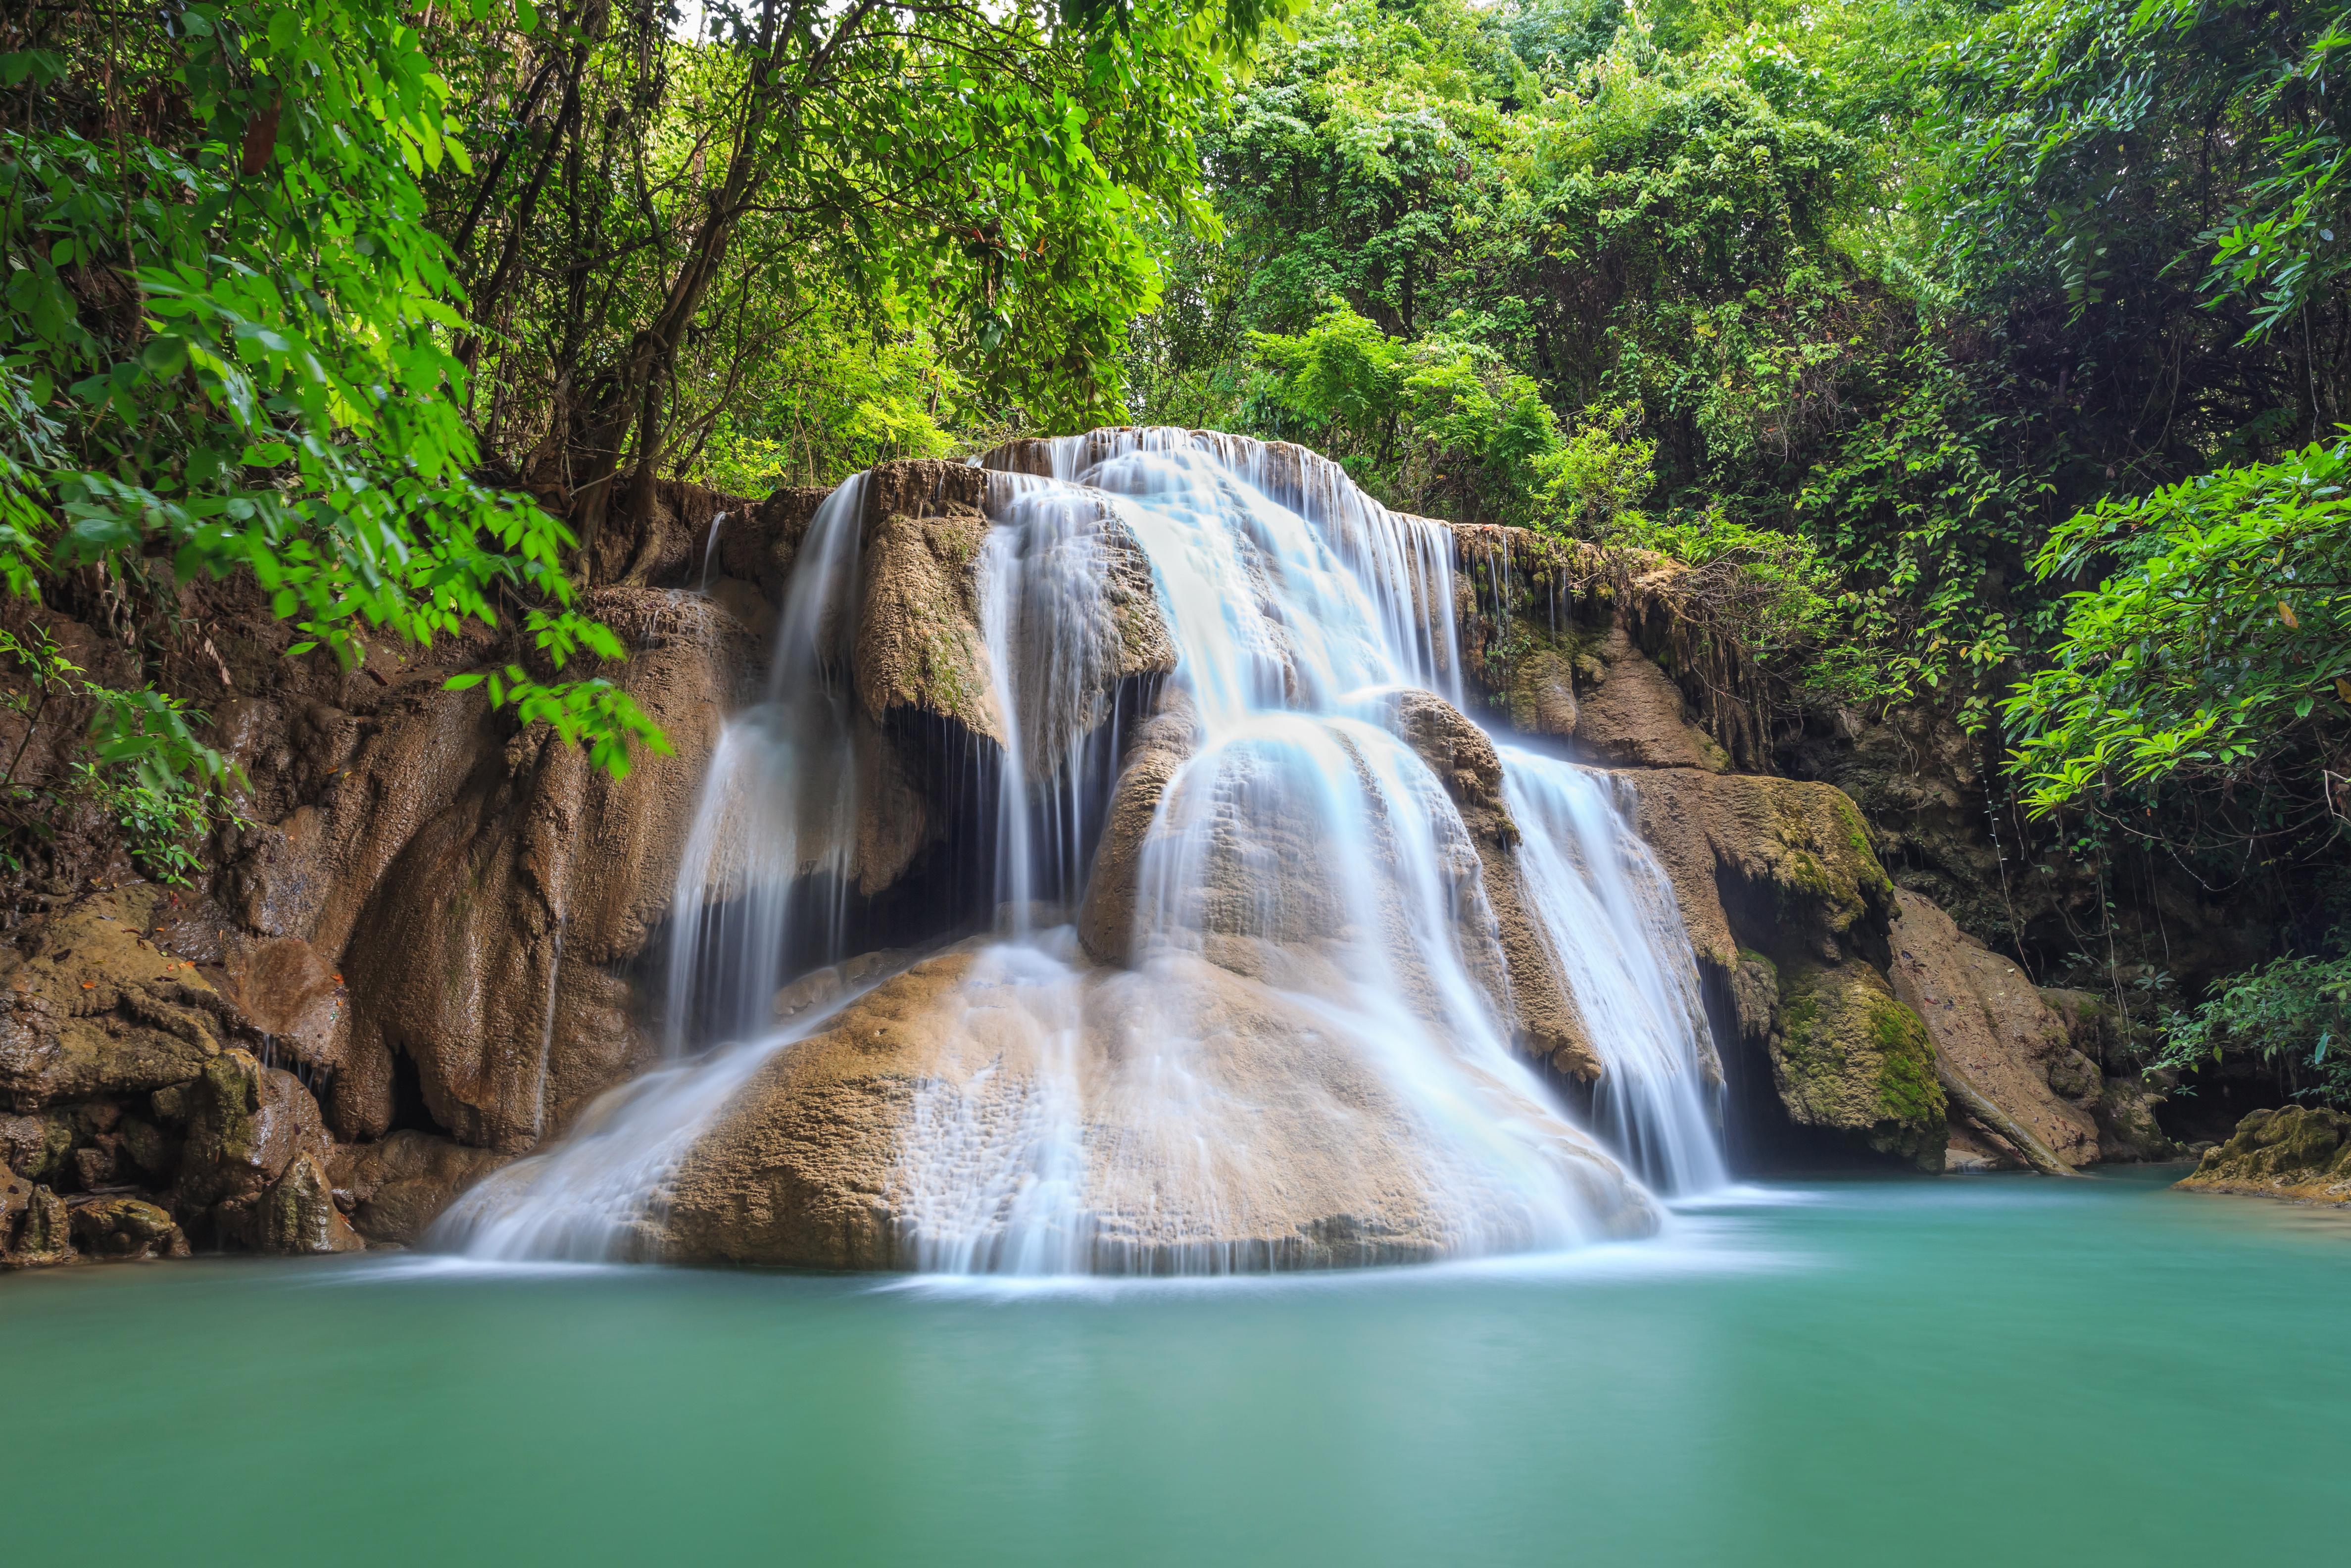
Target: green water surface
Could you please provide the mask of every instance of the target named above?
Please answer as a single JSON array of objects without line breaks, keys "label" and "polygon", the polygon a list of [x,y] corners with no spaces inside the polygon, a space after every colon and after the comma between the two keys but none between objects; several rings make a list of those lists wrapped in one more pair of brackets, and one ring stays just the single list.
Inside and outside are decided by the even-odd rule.
[{"label": "green water surface", "polygon": [[773,1274],[623,1270],[476,1270],[416,1256],[87,1267],[0,1277],[0,1387],[8,1561],[328,1564],[382,1563],[2213,1564],[2351,1562],[2351,1215],[2165,1190],[2168,1171],[2070,1183],[2002,1177],[1770,1187],[1683,1218],[1670,1240],[1549,1260],[1263,1283],[1004,1290]]}]

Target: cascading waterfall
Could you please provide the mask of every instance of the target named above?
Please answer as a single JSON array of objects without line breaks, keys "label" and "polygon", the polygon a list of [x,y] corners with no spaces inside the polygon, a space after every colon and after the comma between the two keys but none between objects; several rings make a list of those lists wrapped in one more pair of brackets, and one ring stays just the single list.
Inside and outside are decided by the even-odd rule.
[{"label": "cascading waterfall", "polygon": [[1616,791],[1638,788],[1634,781],[1515,747],[1502,746],[1505,800],[1522,836],[1519,857],[1531,912],[1580,1010],[1606,1071],[1593,1089],[1594,1114],[1602,1133],[1653,1187],[1673,1196],[1720,1187],[1728,1180],[1719,1139],[1719,1097],[1709,1070],[1708,1030],[1695,959],[1681,928],[1670,884],[1648,847],[1632,831]]},{"label": "cascading waterfall", "polygon": [[[483,1257],[581,1260],[638,1256],[646,1203],[716,1111],[777,1043],[770,1007],[789,953],[810,967],[843,958],[843,908],[854,841],[857,773],[846,679],[847,647],[858,575],[863,476],[839,486],[812,516],[788,584],[765,700],[728,719],[716,746],[681,862],[672,903],[662,1067],[598,1100],[561,1145],[495,1174],[453,1206],[434,1228],[434,1243]],[[695,1034],[726,1042],[698,1060],[684,1060]]]},{"label": "cascading waterfall", "polygon": [[[1103,431],[992,456],[990,529],[975,570],[1000,745],[992,843],[995,941],[977,948],[943,1024],[940,1067],[920,1079],[899,1134],[892,1193],[894,1256],[920,1270],[1005,1272],[1207,1272],[1548,1249],[1654,1227],[1654,1213],[1511,1049],[1509,991],[1470,828],[1410,735],[1407,709],[1459,695],[1451,540],[1444,526],[1388,512],[1311,454],[1195,432]],[[767,1009],[786,966],[837,961],[856,818],[853,725],[842,674],[857,570],[862,487],[852,480],[812,521],[787,591],[769,699],[727,726],[678,878],[667,1029],[674,1051],[695,1036],[756,1041],[667,1068],[601,1101],[564,1145],[494,1176],[445,1218],[434,1239],[495,1256],[635,1256],[667,1175],[756,1064],[817,1025],[775,1034]],[[1694,969],[1662,877],[1592,772],[1504,747],[1504,787],[1530,901],[1607,1069],[1594,1100],[1602,1134],[1662,1191],[1690,1192],[1720,1182]],[[1129,962],[1095,963],[1071,925],[1112,799],[1125,701],[1149,701],[1154,728],[1176,754],[1133,862]],[[1118,679],[1106,565],[1120,549],[1141,555],[1173,650],[1173,674],[1140,688]],[[1332,1212],[1302,1231],[1284,1218],[1308,1186]]]}]

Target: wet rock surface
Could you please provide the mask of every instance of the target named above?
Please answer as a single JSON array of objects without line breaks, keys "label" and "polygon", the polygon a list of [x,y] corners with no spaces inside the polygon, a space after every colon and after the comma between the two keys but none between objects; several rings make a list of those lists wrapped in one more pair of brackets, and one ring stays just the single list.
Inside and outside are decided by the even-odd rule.
[{"label": "wet rock surface", "polygon": [[[1144,972],[1092,969],[1080,980],[1071,1018],[1027,1012],[1019,993],[991,985],[984,956],[968,947],[925,960],[855,1002],[820,1032],[780,1051],[735,1097],[680,1167],[655,1209],[647,1250],[670,1260],[866,1269],[908,1268],[922,1260],[915,1244],[984,1231],[1001,1200],[978,1142],[958,1129],[1017,1126],[1040,1092],[1056,1040],[1077,1035],[1086,1143],[1105,1156],[1093,1170],[1095,1210],[1124,1217],[1081,1239],[1079,1260],[1144,1273],[1199,1265],[1192,1253],[1208,1238],[1239,1267],[1315,1267],[1426,1259],[1458,1249],[1458,1216],[1432,1192],[1437,1174],[1420,1164],[1412,1112],[1329,1034],[1329,1020],[1224,967],[1186,956]],[[1189,1019],[1198,1116],[1174,1142],[1153,1122],[1152,1042],[1173,1017]],[[1570,1134],[1559,1155],[1616,1234],[1640,1234],[1656,1218],[1607,1157]],[[975,1205],[967,1214],[924,1208],[925,1162],[979,1160],[958,1173]],[[1219,1165],[1211,1178],[1195,1166],[1204,1147]],[[1201,1126],[1224,1126],[1229,1136],[1197,1137]]]}]

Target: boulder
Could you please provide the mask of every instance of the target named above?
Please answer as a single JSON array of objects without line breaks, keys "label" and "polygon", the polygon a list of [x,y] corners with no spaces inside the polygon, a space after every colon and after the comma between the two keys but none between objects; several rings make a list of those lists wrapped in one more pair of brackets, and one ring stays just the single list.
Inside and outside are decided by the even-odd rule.
[{"label": "boulder", "polygon": [[[1004,971],[1004,957],[969,945],[920,963],[850,1004],[821,1030],[775,1053],[734,1096],[685,1157],[650,1212],[648,1250],[674,1260],[874,1269],[990,1253],[1001,1242],[1019,1175],[1064,1136],[1082,1142],[1078,1232],[1066,1238],[1078,1265],[1151,1273],[1219,1260],[1243,1267],[1310,1267],[1428,1259],[1464,1244],[1464,1214],[1502,1213],[1475,1170],[1438,1169],[1416,1105],[1395,1092],[1335,1030],[1330,1015],[1189,954],[1156,958],[1138,972],[1078,968],[1052,985]],[[1549,1155],[1605,1235],[1640,1234],[1655,1227],[1655,1210],[1604,1155],[1561,1123]],[[1170,1073],[1186,1098],[1181,1117],[1165,1114]]]},{"label": "boulder", "polygon": [[1781,1009],[1770,1046],[1775,1086],[1792,1119],[1802,1125],[1836,1132],[1883,1154],[1909,1158],[1927,1169],[1941,1169],[1947,1142],[1946,1097],[1938,1082],[1934,1047],[1923,1021],[1894,995],[1876,970],[1857,959],[1833,966],[1802,964],[1781,973]]},{"label": "boulder", "polygon": [[485,1176],[508,1163],[511,1156],[463,1145],[417,1130],[402,1129],[374,1144],[338,1145],[330,1152],[329,1168],[333,1190],[350,1200],[351,1227],[370,1244],[410,1244],[417,1240],[459,1194]]},{"label": "boulder", "polygon": [[75,1243],[85,1257],[108,1260],[188,1256],[188,1243],[170,1213],[157,1205],[128,1196],[108,1195],[78,1201],[70,1206],[69,1223]]},{"label": "boulder", "polygon": [[201,1230],[208,1225],[219,1244],[240,1247],[252,1241],[255,1205],[299,1156],[324,1156],[327,1141],[317,1103],[295,1075],[262,1065],[246,1051],[230,1051],[213,1060],[185,1096],[186,1134],[179,1172],[170,1198],[171,1207]]},{"label": "boulder", "polygon": [[287,1255],[316,1255],[363,1250],[365,1243],[337,1207],[326,1168],[317,1153],[306,1150],[298,1155],[263,1197],[256,1215],[256,1244],[261,1251]]},{"label": "boulder", "polygon": [[[1890,937],[1894,951],[1891,976],[1895,995],[1924,1020],[1938,1057],[2068,1167],[2091,1163],[2100,1158],[2096,1117],[2084,1105],[2096,1103],[2102,1084],[2096,1070],[2074,1049],[2067,1024],[2014,964],[1963,932],[1934,903],[1913,892],[1898,891]],[[1998,1126],[1982,1130],[2006,1137]],[[2074,1092],[2061,1095],[2056,1083]]]},{"label": "boulder", "polygon": [[2177,1185],[2183,1189],[2269,1197],[2317,1204],[2351,1204],[2351,1113],[2328,1108],[2296,1104],[2275,1110],[2257,1110],[2241,1120],[2229,1141],[2204,1153],[2192,1174]]},{"label": "boulder", "polygon": [[2092,1109],[2099,1129],[2100,1159],[2106,1162],[2157,1162],[2177,1158],[2179,1147],[2162,1129],[2154,1112],[2163,1096],[2134,1078],[2118,1076],[2106,1079]]}]

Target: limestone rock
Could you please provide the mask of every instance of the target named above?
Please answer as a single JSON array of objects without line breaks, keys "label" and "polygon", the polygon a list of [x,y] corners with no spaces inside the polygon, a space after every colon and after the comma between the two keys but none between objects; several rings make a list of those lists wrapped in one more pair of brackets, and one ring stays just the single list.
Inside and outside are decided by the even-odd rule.
[{"label": "limestone rock", "polygon": [[318,1106],[305,1087],[289,1072],[263,1067],[248,1052],[232,1050],[210,1061],[193,1090],[181,1167],[171,1198],[172,1207],[202,1231],[207,1216],[223,1245],[243,1245],[248,1240],[255,1204],[299,1156],[323,1155],[327,1142]]},{"label": "limestone rock", "polygon": [[715,559],[717,570],[737,580],[751,582],[770,602],[780,602],[785,584],[813,516],[831,490],[820,487],[789,487],[778,490],[753,507],[728,511],[714,549],[706,529],[698,540],[698,559]]},{"label": "limestone rock", "polygon": [[2187,1189],[2272,1197],[2319,1204],[2351,1204],[2351,1114],[2327,1108],[2296,1104],[2275,1110],[2257,1110],[2242,1119],[2229,1141],[2205,1153],[2192,1174],[2177,1185]]},{"label": "limestone rock", "polygon": [[340,974],[331,960],[303,938],[293,936],[249,938],[239,933],[228,933],[222,944],[222,997],[244,1029],[266,1039],[281,1059],[292,1059],[309,1068],[332,1071],[344,1061],[350,1013]]},{"label": "limestone rock", "polygon": [[110,1260],[188,1255],[188,1244],[170,1213],[157,1205],[127,1196],[106,1196],[76,1202],[70,1208],[69,1222],[74,1239],[83,1256]]},{"label": "limestone rock", "polygon": [[1933,1043],[1918,1017],[1896,998],[1875,969],[1857,959],[1835,966],[1802,965],[1782,974],[1782,1010],[1770,1047],[1775,1083],[1791,1117],[1800,1124],[1840,1132],[1879,1152],[1909,1157],[1927,1169],[1940,1169],[1947,1138],[1945,1097],[1937,1075]]},{"label": "limestone rock", "polygon": [[987,475],[966,465],[929,460],[883,465],[868,474],[863,554],[863,596],[858,611],[853,660],[858,695],[867,715],[878,723],[895,712],[955,722],[971,734],[1001,743],[1005,732],[993,693],[993,674],[979,620],[976,568],[988,525],[983,510]]},{"label": "limestone rock", "polygon": [[74,1119],[69,1113],[53,1112],[33,1116],[0,1116],[0,1155],[5,1155],[6,1169],[35,1182],[46,1181],[67,1167],[77,1137]]},{"label": "limestone rock", "polygon": [[1102,962],[1123,966],[1131,960],[1136,931],[1136,881],[1145,841],[1168,784],[1197,749],[1197,726],[1187,697],[1173,688],[1162,699],[1159,711],[1139,727],[1132,742],[1102,832],[1077,924],[1081,941],[1088,953]]},{"label": "limestone rock", "polygon": [[2162,1129],[2153,1109],[2162,1097],[2139,1082],[2121,1076],[2105,1079],[2092,1110],[2099,1128],[2100,1159],[2108,1162],[2156,1162],[2178,1157],[2179,1146]]},{"label": "limestone rock", "polygon": [[349,1196],[351,1227],[370,1243],[413,1244],[461,1192],[512,1158],[489,1150],[470,1147],[413,1129],[402,1129],[374,1144],[337,1145],[330,1153],[329,1169],[333,1189]]},{"label": "limestone rock", "polygon": [[626,778],[611,779],[578,749],[538,730],[517,736],[419,829],[384,874],[342,961],[356,1014],[347,1067],[331,1081],[330,1105],[338,1133],[353,1141],[380,1135],[390,1125],[395,1055],[413,1061],[424,1103],[436,1122],[464,1142],[511,1152],[530,1147],[591,1098],[642,1066],[652,1051],[632,1023],[639,1009],[623,967],[643,950],[666,909],[707,761],[750,657],[738,627],[705,601],[657,590],[601,590],[585,601],[635,650],[620,683],[667,735],[671,755],[640,755]]},{"label": "limestone rock", "polygon": [[1541,649],[1521,660],[1511,669],[1508,706],[1512,727],[1522,733],[1559,737],[1573,737],[1577,732],[1582,713],[1573,681],[1572,660],[1556,649]]},{"label": "limestone rock", "polygon": [[278,1254],[308,1255],[339,1253],[364,1249],[365,1243],[336,1207],[325,1166],[315,1152],[306,1151],[298,1155],[260,1201],[256,1241],[259,1250]]},{"label": "limestone rock", "polygon": [[30,1207],[34,1187],[31,1182],[11,1171],[0,1167],[0,1255],[12,1249]]},{"label": "limestone rock", "polygon": [[193,1078],[221,1048],[223,1000],[191,965],[167,955],[146,937],[165,890],[140,883],[119,891],[93,894],[32,922],[0,954],[0,1094],[16,1112],[31,1112],[54,1103],[145,1092]]},{"label": "limestone rock", "polygon": [[1574,705],[1573,725],[1578,747],[1597,760],[1618,765],[1646,768],[1692,768],[1719,772],[1729,767],[1727,753],[1693,723],[1685,700],[1672,680],[1635,646],[1622,623],[1612,624],[1597,654],[1604,668],[1600,679]]},{"label": "limestone rock", "polygon": [[1832,785],[1782,779],[1659,768],[1631,775],[1638,829],[1667,874],[1699,958],[1724,974],[1738,968],[1741,946],[1770,954],[1776,962],[1797,956],[1834,966],[1852,951],[1879,941],[1893,910],[1893,885],[1873,852],[1865,826],[1850,800]]},{"label": "limestone rock", "polygon": [[2022,1124],[2065,1165],[2079,1166],[2100,1158],[2096,1119],[2078,1100],[2060,1095],[2052,1082],[2072,1085],[2080,1100],[2095,1103],[2101,1086],[2096,1071],[2074,1050],[2064,1019],[2052,1009],[2016,965],[1965,934],[1931,900],[1900,890],[1890,935],[1895,955],[1890,973],[1896,996],[1924,1020],[1936,1051],[2005,1114]]},{"label": "limestone rock", "polygon": [[76,1255],[72,1240],[70,1217],[65,1202],[48,1186],[33,1186],[13,1240],[0,1259],[0,1266],[15,1268],[48,1266],[71,1261]]},{"label": "limestone rock", "polygon": [[[1076,1040],[1073,1071],[1089,1159],[1087,1204],[1099,1227],[1084,1242],[1091,1259],[1146,1273],[1175,1265],[1191,1248],[1212,1242],[1253,1267],[1305,1267],[1431,1258],[1459,1240],[1414,1152],[1411,1105],[1400,1102],[1356,1052],[1331,1038],[1331,1020],[1274,990],[1188,955],[1155,961],[1144,971],[1087,970],[1040,1015],[1034,990],[990,977],[986,956],[969,945],[918,964],[851,1004],[824,1030],[778,1051],[738,1092],[682,1163],[649,1220],[648,1252],[674,1260],[874,1269],[909,1267],[918,1231],[967,1236],[989,1229],[995,1151],[1021,1146],[1054,1068],[1049,1060]],[[1608,1160],[1562,1124],[1559,1158],[1610,1234],[1638,1234],[1655,1225],[1653,1210]],[[1195,1112],[1172,1125],[1162,1117],[1159,1051],[1172,1026],[1195,1038],[1185,1069]],[[948,1186],[981,1205],[968,1215],[917,1211],[914,1194]],[[907,1172],[944,1159],[951,1167],[918,1183]]]}]

